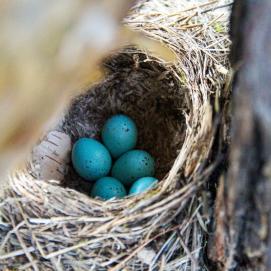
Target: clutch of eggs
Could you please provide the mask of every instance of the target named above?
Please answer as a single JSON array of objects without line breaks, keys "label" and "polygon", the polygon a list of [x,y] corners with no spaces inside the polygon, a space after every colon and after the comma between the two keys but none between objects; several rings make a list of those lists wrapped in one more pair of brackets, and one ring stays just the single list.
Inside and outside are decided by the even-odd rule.
[{"label": "clutch of eggs", "polygon": [[[155,162],[152,156],[145,151],[135,149],[137,141],[138,133],[135,122],[129,117],[122,114],[111,116],[106,122],[101,132],[102,141],[104,145],[95,139],[87,138],[81,138],[73,144],[72,155],[72,161],[75,171],[84,179],[95,183],[91,191],[91,196],[100,198],[106,200],[113,198],[121,198],[127,195],[126,187],[130,187],[129,195],[136,195],[144,192],[152,188],[158,181],[153,177],[155,173]],[[112,167],[112,158],[116,160]],[[110,170],[112,177],[109,177]]]}]

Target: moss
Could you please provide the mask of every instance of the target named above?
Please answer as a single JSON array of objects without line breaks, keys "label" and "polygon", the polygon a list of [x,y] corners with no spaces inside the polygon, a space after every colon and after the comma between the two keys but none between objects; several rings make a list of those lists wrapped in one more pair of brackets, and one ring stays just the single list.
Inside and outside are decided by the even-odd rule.
[{"label": "moss", "polygon": [[224,31],[224,27],[221,22],[215,22],[213,26],[213,27],[215,31],[215,32],[219,33],[223,33]]}]

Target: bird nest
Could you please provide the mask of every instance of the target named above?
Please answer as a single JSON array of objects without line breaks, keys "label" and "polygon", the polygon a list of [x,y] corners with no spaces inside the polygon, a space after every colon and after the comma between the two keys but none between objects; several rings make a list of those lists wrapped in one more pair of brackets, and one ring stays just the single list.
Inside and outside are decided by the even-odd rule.
[{"label": "bird nest", "polygon": [[227,74],[229,41],[227,36],[228,16],[227,8],[219,6],[226,1],[215,1],[190,7],[187,1],[172,1],[169,6],[162,1],[146,1],[135,6],[125,22],[131,27],[160,42],[173,51],[176,57],[175,63],[167,63],[153,56],[151,52],[142,51],[134,47],[123,48],[106,59],[103,64],[107,72],[105,79],[72,100],[60,123],[54,129],[69,136],[72,142],[81,137],[91,137],[99,139],[101,128],[107,118],[116,113],[124,113],[132,117],[138,126],[139,136],[138,148],[146,150],[156,159],[156,176],[160,181],[154,189],[138,196],[103,201],[89,197],[90,184],[81,179],[74,171],[70,162],[66,159],[67,169],[63,171],[63,180],[43,180],[39,178],[41,169],[33,166],[18,172],[12,178],[1,205],[0,236],[0,268],[20,268],[28,270],[134,270],[188,270],[198,267],[204,271],[203,256],[204,240],[212,212],[209,208],[208,191],[211,176],[218,164],[221,140],[215,140],[219,127],[224,127],[223,108],[227,94],[224,88]]}]

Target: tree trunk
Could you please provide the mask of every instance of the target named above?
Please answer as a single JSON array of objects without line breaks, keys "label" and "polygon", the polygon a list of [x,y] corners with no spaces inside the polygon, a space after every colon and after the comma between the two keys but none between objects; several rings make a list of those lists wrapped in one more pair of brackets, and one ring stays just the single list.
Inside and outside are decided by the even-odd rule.
[{"label": "tree trunk", "polygon": [[233,85],[232,138],[229,155],[229,170],[220,180],[216,201],[216,208],[214,248],[212,252],[212,258],[218,265],[220,270],[271,270],[271,237],[270,233],[271,219],[270,207],[271,203],[271,16],[271,0],[236,0],[233,6],[231,25],[231,35],[233,43],[231,54],[231,60],[235,75]]}]

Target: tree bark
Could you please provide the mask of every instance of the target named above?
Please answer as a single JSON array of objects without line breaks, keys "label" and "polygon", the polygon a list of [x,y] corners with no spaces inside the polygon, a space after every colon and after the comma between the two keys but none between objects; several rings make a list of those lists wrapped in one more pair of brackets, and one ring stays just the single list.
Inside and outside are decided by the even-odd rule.
[{"label": "tree bark", "polygon": [[232,126],[232,138],[229,155],[229,170],[220,180],[216,201],[215,228],[214,248],[212,252],[212,258],[218,265],[220,270],[271,270],[271,214],[270,210],[271,202],[271,16],[271,0],[236,0],[233,6],[231,24],[231,34],[232,42],[231,61],[235,74],[233,83]]}]

